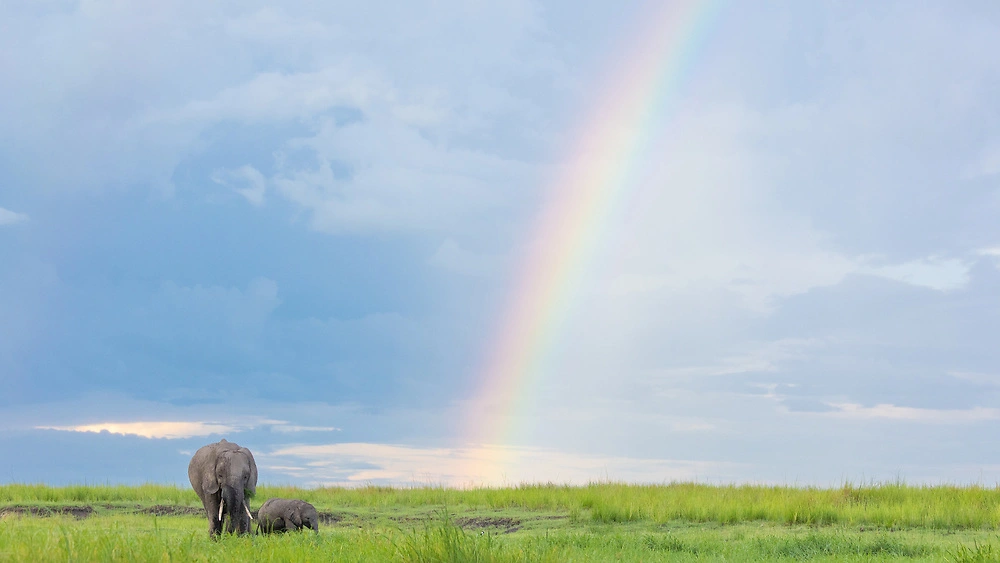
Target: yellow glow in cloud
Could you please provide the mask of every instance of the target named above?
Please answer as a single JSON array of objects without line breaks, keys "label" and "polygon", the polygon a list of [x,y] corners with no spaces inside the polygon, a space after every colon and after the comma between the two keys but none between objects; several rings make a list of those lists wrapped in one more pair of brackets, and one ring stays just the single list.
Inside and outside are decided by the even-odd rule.
[{"label": "yellow glow in cloud", "polygon": [[140,436],[147,438],[154,438],[177,439],[233,432],[237,427],[216,423],[177,421],[160,421],[158,422],[131,422],[117,423],[109,422],[85,425],[67,426],[38,426],[37,429],[44,429],[65,431],[98,433],[104,431],[115,434]]}]

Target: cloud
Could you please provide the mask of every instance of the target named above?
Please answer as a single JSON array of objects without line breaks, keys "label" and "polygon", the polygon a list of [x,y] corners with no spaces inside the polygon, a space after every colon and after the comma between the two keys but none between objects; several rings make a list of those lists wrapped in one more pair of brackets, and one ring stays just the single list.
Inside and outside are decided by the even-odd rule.
[{"label": "cloud", "polygon": [[[496,478],[484,459],[544,457],[528,477],[584,477],[603,459],[629,459],[624,475],[656,474],[658,458],[771,463],[779,473],[817,463],[833,474],[853,460],[890,467],[959,457],[970,468],[987,437],[975,420],[990,420],[1000,395],[994,381],[998,319],[996,148],[996,86],[1000,70],[994,15],[890,1],[877,11],[843,3],[793,3],[765,13],[748,5],[729,5],[671,94],[658,96],[639,132],[649,143],[622,164],[625,180],[587,231],[577,275],[560,284],[546,325],[533,326],[536,364],[525,372],[512,449],[488,452],[415,446],[445,443],[456,427],[454,411],[482,375],[480,353],[494,342],[501,290],[532,243],[531,221],[555,171],[575,170],[597,154],[560,160],[580,130],[609,113],[584,99],[624,87],[605,79],[597,59],[616,65],[615,36],[634,36],[625,15],[635,6],[532,2],[286,3],[274,8],[235,3],[218,10],[190,0],[147,8],[121,3],[82,3],[57,12],[0,7],[10,32],[0,37],[1,74],[20,87],[0,91],[0,170],[11,171],[0,185],[25,187],[15,200],[33,215],[24,236],[0,238],[0,256],[19,253],[45,264],[44,276],[25,259],[6,260],[0,283],[0,365],[8,366],[1,403],[22,406],[14,423],[69,428],[154,421],[228,425],[266,450],[289,441],[329,440],[328,431],[350,444],[386,443],[413,450],[329,452],[347,460],[324,468],[329,482],[428,475],[443,479]],[[100,400],[38,421],[39,402],[107,389],[168,402],[121,413]],[[106,432],[49,431],[58,440],[114,444]],[[205,204],[230,188],[256,207]],[[144,196],[150,186],[174,186],[173,202]],[[291,404],[304,398],[328,404],[305,415]]]},{"label": "cloud", "polygon": [[[425,448],[394,444],[340,443],[315,445],[289,445],[256,455],[259,464],[273,470],[319,486],[347,486],[363,484],[477,486],[496,486],[532,482],[546,482],[580,484],[608,479],[634,482],[661,483],[673,481],[729,481],[742,464],[607,456],[578,455],[541,448],[521,448],[497,446],[485,446],[473,448]],[[497,459],[510,460],[508,464],[498,465]]]},{"label": "cloud", "polygon": [[940,291],[953,291],[964,287],[969,281],[969,264],[962,260],[951,258],[944,258],[932,256],[900,264],[862,268],[860,271],[919,286],[926,287]]},{"label": "cloud", "polygon": [[[482,151],[450,146],[434,141],[419,130],[380,110],[367,115],[364,120],[343,125],[326,118],[316,135],[288,141],[287,150],[311,153],[316,166],[282,165],[271,180],[277,193],[308,212],[314,229],[330,233],[361,232],[456,231],[481,221],[497,208],[503,208],[519,187],[531,184],[531,167],[525,163]],[[390,155],[385,147],[394,147]]]},{"label": "cloud", "polygon": [[264,428],[284,434],[307,432],[332,432],[340,430],[334,427],[306,426],[290,424],[286,421],[265,419],[252,422],[230,423],[190,421],[157,421],[111,422],[65,426],[35,426],[36,429],[94,433],[107,432],[114,434],[138,436],[143,438],[176,439],[244,432],[260,428]]},{"label": "cloud", "polygon": [[[176,319],[179,312],[188,318],[179,321],[201,317],[203,321],[215,326],[217,330],[224,330],[233,334],[243,334],[248,336],[258,334],[269,317],[282,301],[278,294],[277,282],[268,278],[255,278],[249,282],[245,290],[234,287],[210,286],[182,286],[172,282],[163,283],[150,308],[144,312],[148,314],[155,313],[168,314]],[[208,327],[201,325],[202,330]]]},{"label": "cloud", "polygon": [[652,376],[665,378],[715,376],[749,373],[774,372],[789,360],[806,358],[813,351],[823,345],[819,339],[801,339],[789,338],[757,345],[747,353],[723,359],[717,363],[700,366],[673,367],[655,371]]},{"label": "cloud", "polygon": [[1000,387],[1000,374],[994,373],[971,372],[965,371],[949,371],[948,375],[962,381],[966,381],[974,384],[992,387]]},{"label": "cloud", "polygon": [[499,265],[499,260],[495,257],[469,251],[461,246],[452,238],[447,238],[428,260],[428,264],[458,274],[468,276],[484,276],[496,273]]},{"label": "cloud", "polygon": [[[357,167],[389,168],[397,159],[406,158],[412,141],[394,142],[407,131],[426,136],[441,155],[437,162],[514,152],[529,154],[539,146],[540,126],[551,112],[541,105],[559,73],[567,70],[544,35],[540,11],[532,1],[516,0],[500,8],[483,4],[472,8],[455,2],[418,2],[405,9],[395,5],[319,6],[297,0],[279,8],[235,5],[216,12],[189,1],[147,12],[126,6],[75,6],[65,10],[3,10],[2,18],[16,23],[0,42],[3,50],[17,50],[39,37],[46,37],[44,48],[24,50],[24,56],[3,63],[3,72],[25,88],[0,95],[0,139],[8,156],[18,159],[27,178],[53,191],[157,188],[168,194],[193,189],[187,181],[175,186],[175,173],[213,141],[213,128],[228,123],[276,125],[281,131],[261,140],[263,155],[284,150],[293,137],[286,130],[292,124],[318,131],[324,118],[345,109],[379,122],[375,130],[392,127],[374,161],[350,162]],[[404,179],[385,187],[404,200],[411,194]],[[212,163],[211,169],[247,164],[263,172],[269,162]],[[44,163],[52,152],[62,153],[59,167]],[[428,162],[424,172],[435,178],[436,162]],[[348,202],[347,207],[365,207],[363,202]]]},{"label": "cloud", "polygon": [[111,422],[70,426],[35,426],[36,429],[54,430],[74,432],[89,432],[93,433],[108,432],[114,434],[131,435],[149,438],[177,439],[228,433],[236,431],[237,427],[223,424],[203,422],[192,422],[161,421],[157,422],[125,422],[115,423]]},{"label": "cloud", "polygon": [[239,168],[231,170],[218,170],[212,173],[211,178],[216,183],[229,187],[244,197],[252,204],[259,207],[263,205],[266,188],[266,181],[262,174],[252,166],[245,165]]},{"label": "cloud", "polygon": [[970,179],[988,178],[1000,174],[1000,143],[996,143],[983,149],[978,156],[965,170],[964,177]]},{"label": "cloud", "polygon": [[280,421],[271,422],[271,430],[282,433],[315,432],[336,432],[341,430],[340,428],[327,426],[312,426],[290,425],[288,423]]},{"label": "cloud", "polygon": [[335,107],[342,106],[366,109],[373,101],[392,96],[392,89],[378,73],[363,69],[344,61],[314,72],[264,72],[256,75],[246,82],[226,88],[207,100],[190,102],[179,108],[162,113],[149,114],[143,118],[147,123],[209,123],[229,120],[250,121],[282,121],[315,117]]},{"label": "cloud", "polygon": [[993,263],[996,268],[1000,270],[1000,246],[995,247],[991,247],[978,249],[975,253],[981,256],[988,257]]},{"label": "cloud", "polygon": [[973,423],[1000,419],[1000,409],[981,407],[975,407],[967,409],[941,409],[906,407],[897,406],[892,404],[879,404],[869,407],[854,403],[827,403],[836,410],[819,414],[825,416],[852,419],[881,419],[933,424]]},{"label": "cloud", "polygon": [[0,208],[0,226],[7,225],[11,225],[26,222],[30,219],[26,214],[14,212],[1,207]]},{"label": "cloud", "polygon": [[659,294],[720,289],[740,297],[744,307],[761,312],[772,310],[775,300],[820,286],[833,285],[858,268],[858,259],[837,250],[828,233],[816,228],[807,215],[784,204],[771,186],[774,181],[773,160],[745,139],[760,135],[767,126],[767,115],[743,103],[703,104],[693,102],[677,110],[678,115],[653,142],[648,152],[670,156],[636,163],[633,178],[622,190],[626,202],[619,220],[608,225],[604,238],[613,242],[593,267],[608,294],[649,299]]}]

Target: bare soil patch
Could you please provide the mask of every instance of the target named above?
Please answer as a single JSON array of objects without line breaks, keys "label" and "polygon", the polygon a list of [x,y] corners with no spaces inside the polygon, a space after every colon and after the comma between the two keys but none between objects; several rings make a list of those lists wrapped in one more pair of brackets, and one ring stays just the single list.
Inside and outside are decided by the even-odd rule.
[{"label": "bare soil patch", "polygon": [[[0,507],[0,517],[9,514],[23,515],[37,517],[49,517],[59,515],[69,515],[79,520],[87,518],[95,514],[95,508],[90,505],[66,505],[44,506],[22,505],[12,505],[10,506]],[[112,511],[160,516],[186,516],[191,515],[200,516],[204,514],[204,509],[190,506],[166,505],[158,505],[146,507],[141,505],[127,506],[106,504],[101,506],[104,510]]]},{"label": "bare soil patch", "polygon": [[154,505],[156,506],[148,507],[138,511],[142,513],[158,516],[174,516],[183,515],[181,516],[191,515],[200,516],[205,514],[205,509],[201,508],[187,506],[167,505]]},{"label": "bare soil patch", "polygon": [[13,505],[0,508],[0,518],[9,514],[26,515],[40,517],[46,517],[58,515],[68,515],[80,520],[88,517],[93,514],[94,510],[92,506],[37,506]]},{"label": "bare soil patch", "polygon": [[319,512],[318,514],[320,522],[327,525],[334,524],[341,521],[344,517],[342,515],[329,512]]},{"label": "bare soil patch", "polygon": [[504,517],[475,516],[477,517],[460,517],[455,519],[455,524],[464,529],[479,529],[494,528],[503,529],[504,533],[511,533],[520,529],[521,520],[516,518]]}]

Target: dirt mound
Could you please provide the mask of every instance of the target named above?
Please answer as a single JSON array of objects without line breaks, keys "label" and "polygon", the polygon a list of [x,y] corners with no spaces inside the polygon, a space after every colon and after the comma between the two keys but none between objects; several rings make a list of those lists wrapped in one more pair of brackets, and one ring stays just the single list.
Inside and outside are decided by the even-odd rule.
[{"label": "dirt mound", "polygon": [[59,515],[67,515],[72,516],[78,520],[86,518],[95,512],[92,506],[34,506],[14,505],[0,508],[0,518],[9,514],[27,515],[39,517],[45,517]]},{"label": "dirt mound", "polygon": [[515,518],[503,517],[476,516],[478,517],[461,517],[455,519],[455,524],[464,529],[475,529],[498,528],[503,529],[504,533],[511,533],[520,529],[521,520]]}]

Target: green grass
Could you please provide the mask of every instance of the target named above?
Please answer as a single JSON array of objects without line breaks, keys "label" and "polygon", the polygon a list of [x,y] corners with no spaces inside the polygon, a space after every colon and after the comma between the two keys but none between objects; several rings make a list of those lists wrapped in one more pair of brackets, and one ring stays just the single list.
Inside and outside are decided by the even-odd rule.
[{"label": "green grass", "polygon": [[[301,498],[313,503],[327,518],[318,534],[208,538],[206,518],[179,510],[175,514],[155,516],[150,506],[200,508],[200,502],[190,489],[163,485],[46,487],[42,485],[0,484],[0,561],[313,561],[747,561],[1000,561],[1000,489],[980,487],[915,487],[902,484],[847,485],[832,489],[759,486],[713,486],[681,483],[657,486],[603,483],[580,487],[541,485],[463,490],[434,487],[406,488],[377,487],[300,489],[261,485],[252,507],[273,496]],[[60,514],[60,507],[92,507],[82,520]],[[56,516],[41,517],[22,514],[25,507],[48,507]]]},{"label": "green grass", "polygon": [[[581,487],[550,485],[526,485],[504,488],[453,489],[441,487],[396,488],[380,487],[302,489],[261,485],[257,496],[262,499],[276,496],[302,498],[321,508],[374,509],[450,506],[466,508],[565,512],[583,518],[606,523],[691,521],[729,524],[752,521],[815,525],[841,524],[886,527],[918,527],[944,529],[976,529],[1000,527],[1000,489],[975,486],[910,486],[899,484],[850,485],[830,489],[748,485],[718,486],[683,483],[664,485],[633,485],[614,483],[599,483]],[[161,504],[201,506],[191,488],[150,484],[138,486],[75,486],[55,488],[42,485],[0,485],[0,505],[16,503],[52,504]]]},{"label": "green grass", "polygon": [[79,485],[60,487],[52,487],[40,484],[9,484],[0,486],[0,506],[17,503],[26,504],[41,504],[48,503],[65,504],[120,503],[201,505],[200,501],[192,489],[169,485],[147,484],[136,486],[110,485],[101,486]]}]

